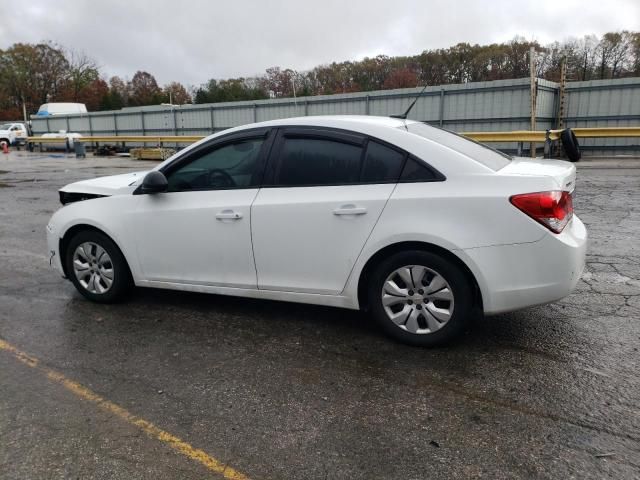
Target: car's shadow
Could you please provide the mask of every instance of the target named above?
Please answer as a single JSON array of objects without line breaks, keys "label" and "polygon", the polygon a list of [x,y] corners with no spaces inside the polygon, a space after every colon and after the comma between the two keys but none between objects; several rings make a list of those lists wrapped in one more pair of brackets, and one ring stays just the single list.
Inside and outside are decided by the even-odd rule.
[{"label": "car's shadow", "polygon": [[105,306],[90,304],[75,294],[73,303],[85,310],[108,312],[112,329],[117,330],[125,326],[128,334],[152,335],[159,330],[166,334],[169,330],[175,339],[184,338],[190,345],[211,337],[230,339],[235,343],[251,345],[277,343],[281,345],[304,342],[311,348],[316,345],[339,352],[355,352],[359,355],[424,357],[460,360],[461,356],[475,355],[517,350],[552,357],[557,356],[556,340],[562,337],[565,346],[575,332],[573,323],[570,318],[559,319],[554,310],[544,307],[535,307],[507,314],[474,318],[460,337],[443,346],[429,349],[406,346],[386,337],[366,312],[314,305],[199,293],[145,288],[137,288],[126,303]]}]

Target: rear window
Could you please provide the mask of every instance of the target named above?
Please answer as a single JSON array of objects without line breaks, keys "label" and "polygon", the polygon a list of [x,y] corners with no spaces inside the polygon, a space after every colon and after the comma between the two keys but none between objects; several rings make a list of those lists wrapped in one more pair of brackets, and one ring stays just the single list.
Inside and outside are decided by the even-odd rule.
[{"label": "rear window", "polygon": [[[463,154],[495,171],[500,170],[510,163],[512,157],[493,148],[453,132],[421,123],[407,123],[406,127],[409,132],[437,142]],[[397,128],[406,128],[402,126]]]}]

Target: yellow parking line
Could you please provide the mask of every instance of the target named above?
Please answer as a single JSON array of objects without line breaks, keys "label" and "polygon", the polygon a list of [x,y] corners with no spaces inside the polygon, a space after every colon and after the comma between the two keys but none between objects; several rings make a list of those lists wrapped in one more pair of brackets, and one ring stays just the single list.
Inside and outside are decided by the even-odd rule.
[{"label": "yellow parking line", "polygon": [[202,450],[195,448],[188,443],[173,435],[161,429],[152,423],[134,415],[118,405],[105,399],[89,389],[74,381],[69,379],[62,374],[42,365],[38,359],[22,351],[0,338],[0,349],[11,354],[18,360],[32,368],[36,369],[45,374],[47,378],[61,385],[78,397],[95,404],[102,409],[115,415],[128,423],[137,427],[150,436],[159,440],[181,454],[203,465],[211,471],[221,475],[226,479],[235,480],[248,480],[248,477],[219,461]]}]

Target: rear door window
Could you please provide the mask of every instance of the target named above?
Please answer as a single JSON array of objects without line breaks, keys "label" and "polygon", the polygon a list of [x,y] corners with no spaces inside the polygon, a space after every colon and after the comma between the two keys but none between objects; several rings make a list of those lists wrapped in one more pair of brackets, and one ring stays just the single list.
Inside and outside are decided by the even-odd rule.
[{"label": "rear door window", "polygon": [[285,137],[279,155],[280,159],[275,178],[275,185],[280,186],[310,186],[333,185],[354,184],[359,182],[360,171],[362,159],[362,146],[342,142],[331,139],[297,137],[289,138]]}]

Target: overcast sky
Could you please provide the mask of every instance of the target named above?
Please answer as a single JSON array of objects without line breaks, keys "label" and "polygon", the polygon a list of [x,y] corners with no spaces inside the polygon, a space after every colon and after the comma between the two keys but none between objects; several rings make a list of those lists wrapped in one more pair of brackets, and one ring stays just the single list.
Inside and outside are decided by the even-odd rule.
[{"label": "overcast sky", "polygon": [[419,53],[423,50],[450,46],[460,42],[483,44],[511,40],[516,34],[542,43],[621,29],[640,30],[640,0],[380,0],[326,0],[306,1],[270,0],[190,1],[171,0],[30,0],[15,3],[9,0],[4,6],[0,25],[0,49],[15,43],[51,40],[66,47],[84,52],[96,60],[105,76],[119,75],[130,79],[138,69],[153,73],[161,84],[176,80],[188,85],[198,85],[210,79],[257,75],[272,66],[305,70],[326,62],[358,59],[379,54],[395,55]]}]

